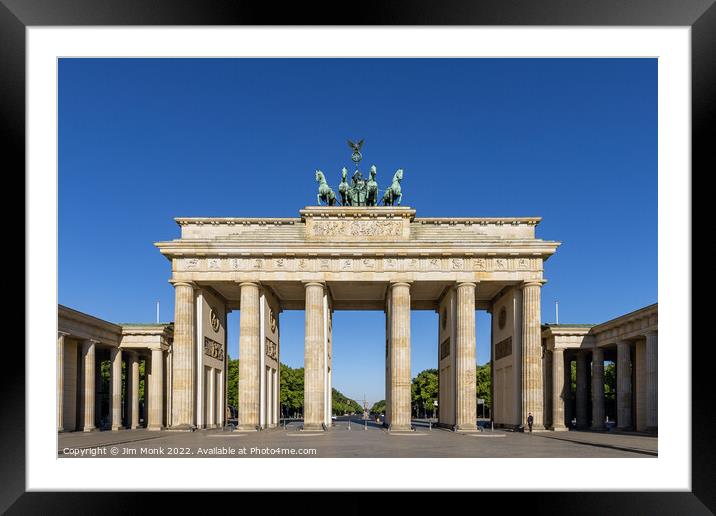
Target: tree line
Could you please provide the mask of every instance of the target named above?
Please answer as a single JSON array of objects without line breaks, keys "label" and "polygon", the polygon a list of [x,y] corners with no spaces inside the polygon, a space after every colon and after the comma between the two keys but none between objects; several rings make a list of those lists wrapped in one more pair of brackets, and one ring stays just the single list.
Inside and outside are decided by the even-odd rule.
[{"label": "tree line", "polygon": [[[280,400],[281,417],[298,418],[303,417],[304,393],[304,368],[292,368],[282,363],[280,367]],[[332,414],[337,415],[362,413],[363,409],[359,403],[349,398],[336,389],[332,387]],[[229,359],[227,380],[228,384],[227,400],[229,405],[237,408],[238,402],[239,359]]]},{"label": "tree line", "polygon": [[[439,407],[434,404],[438,400],[439,386],[439,375],[437,369],[427,369],[420,372],[411,382],[411,405],[413,417],[436,417]],[[490,408],[492,404],[491,385],[491,366],[489,362],[485,364],[476,366],[476,397],[484,400],[485,406]],[[380,400],[371,407],[370,412],[376,414],[385,414],[386,406],[385,400]]]}]

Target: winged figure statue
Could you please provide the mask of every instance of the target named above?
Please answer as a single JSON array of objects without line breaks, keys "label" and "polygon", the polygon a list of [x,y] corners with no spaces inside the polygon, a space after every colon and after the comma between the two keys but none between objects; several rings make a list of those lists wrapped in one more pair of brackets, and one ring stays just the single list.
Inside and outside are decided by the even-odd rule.
[{"label": "winged figure statue", "polygon": [[355,152],[360,152],[360,150],[364,142],[364,139],[362,139],[356,143],[350,140],[347,140],[348,146]]}]

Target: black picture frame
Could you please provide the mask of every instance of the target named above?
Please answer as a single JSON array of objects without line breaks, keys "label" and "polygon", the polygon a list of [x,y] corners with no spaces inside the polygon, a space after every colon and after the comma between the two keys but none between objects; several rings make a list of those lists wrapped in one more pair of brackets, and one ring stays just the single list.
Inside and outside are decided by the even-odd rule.
[{"label": "black picture frame", "polygon": [[[713,128],[716,85],[716,8],[713,0],[510,0],[471,1],[457,0],[420,0],[366,1],[351,4],[312,2],[263,2],[240,0],[26,0],[0,0],[0,111],[4,128],[5,160],[10,157],[15,165],[7,170],[25,170],[25,29],[32,26],[195,25],[452,25],[687,26],[691,27],[692,61],[692,171],[716,171],[708,130]],[[500,513],[524,510],[538,514],[708,514],[716,510],[716,460],[712,438],[716,424],[713,406],[714,388],[710,385],[713,343],[708,341],[692,346],[692,492],[583,492],[480,494],[472,500],[475,510],[487,510],[496,495]],[[28,493],[25,489],[25,348],[5,342],[4,359],[5,367],[0,379],[2,389],[0,455],[0,510],[12,514],[64,514],[139,513],[149,509],[148,494],[119,492],[103,493]],[[187,494],[169,493],[162,501],[165,514],[186,508]],[[440,496],[421,497],[420,510],[432,510],[431,503],[440,503]],[[231,505],[247,494],[231,494],[226,499]],[[690,345],[692,336],[684,334],[683,349]],[[540,475],[535,470],[518,474]]]}]

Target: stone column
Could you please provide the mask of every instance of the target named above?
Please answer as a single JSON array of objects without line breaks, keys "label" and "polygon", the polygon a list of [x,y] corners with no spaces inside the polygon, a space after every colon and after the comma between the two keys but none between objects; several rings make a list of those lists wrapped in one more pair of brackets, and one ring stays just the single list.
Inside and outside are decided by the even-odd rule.
[{"label": "stone column", "polygon": [[476,284],[469,282],[457,284],[457,305],[456,344],[455,348],[456,356],[456,430],[477,430],[476,381],[476,357],[475,294]]},{"label": "stone column", "polygon": [[655,331],[646,334],[646,425],[647,431],[655,432],[658,428],[658,374],[657,370],[658,360],[658,333]]},{"label": "stone column", "polygon": [[260,405],[260,288],[257,282],[241,282],[240,287],[240,299],[239,356],[240,360],[239,367],[238,418],[239,428],[243,430],[255,430],[259,423]]},{"label": "stone column", "polygon": [[137,429],[139,426],[139,361],[136,352],[132,352],[130,355],[130,359],[128,365],[128,380],[127,384],[130,388],[131,392],[130,400],[129,421],[129,429]]},{"label": "stone column", "polygon": [[576,356],[576,427],[582,429],[588,427],[588,417],[587,408],[588,402],[587,395],[588,391],[587,386],[587,360],[586,353],[580,349]]},{"label": "stone column", "polygon": [[602,348],[595,347],[593,351],[592,362],[592,430],[603,430],[605,425],[605,407],[604,384],[604,352]]},{"label": "stone column", "polygon": [[65,333],[58,332],[57,347],[57,432],[64,432],[64,353],[64,347]]},{"label": "stone column", "polygon": [[113,348],[110,355],[111,361],[110,379],[111,395],[110,399],[111,423],[111,431],[117,431],[122,429],[122,378],[122,350],[119,348]]},{"label": "stone column", "polygon": [[174,283],[175,291],[175,315],[173,348],[172,419],[172,429],[183,430],[190,430],[194,428],[194,402],[195,350],[194,346],[195,330],[195,305],[193,284],[184,282]]},{"label": "stone column", "polygon": [[148,430],[161,430],[163,425],[163,364],[164,358],[162,349],[151,349],[151,375],[149,389],[149,407]]},{"label": "stone column", "polygon": [[324,326],[324,284],[319,282],[306,282],[305,287],[305,334],[304,357],[304,430],[322,430],[323,428],[325,394],[324,390],[325,384],[324,373],[324,347],[325,343]]},{"label": "stone column", "polygon": [[522,287],[523,294],[522,311],[522,410],[521,421],[525,428],[527,427],[527,420],[529,412],[534,416],[533,428],[539,429],[544,428],[543,409],[543,387],[542,368],[541,325],[540,298],[542,281],[526,281]]},{"label": "stone column", "polygon": [[410,284],[406,282],[391,283],[391,319],[390,323],[391,341],[391,403],[390,407],[391,413],[390,431],[411,431],[411,393],[410,344]]},{"label": "stone column", "polygon": [[83,428],[83,432],[90,432],[96,430],[95,421],[95,391],[96,387],[95,378],[96,341],[92,340],[84,340],[82,350],[83,372],[84,383],[83,388],[83,415],[84,413]]},{"label": "stone column", "polygon": [[633,425],[632,420],[632,387],[630,341],[617,341],[617,427],[620,429],[631,429]]},{"label": "stone column", "polygon": [[552,407],[553,411],[552,422],[553,430],[558,431],[563,431],[567,429],[564,423],[565,419],[565,402],[566,398],[565,393],[564,355],[563,348],[554,348],[553,352],[552,363],[553,369],[552,373],[553,395]]},{"label": "stone column", "polygon": [[543,374],[544,380],[545,403],[544,410],[544,423],[546,428],[554,428],[553,419],[553,400],[554,394],[553,371],[553,351],[546,351],[545,349]]}]

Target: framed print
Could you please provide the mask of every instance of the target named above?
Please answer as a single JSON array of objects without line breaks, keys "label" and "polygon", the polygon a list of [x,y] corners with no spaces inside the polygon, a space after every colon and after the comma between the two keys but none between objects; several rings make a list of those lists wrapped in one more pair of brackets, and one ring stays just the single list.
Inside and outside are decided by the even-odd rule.
[{"label": "framed print", "polygon": [[691,344],[691,169],[711,162],[704,133],[713,120],[714,7],[699,0],[654,6],[637,1],[617,6],[544,1],[527,5],[361,6],[348,20],[328,8],[275,10],[241,4],[60,3],[2,1],[3,111],[12,128],[7,141],[27,173],[27,336],[24,349],[8,346],[4,411],[3,452],[7,478],[1,507],[12,513],[94,510],[135,499],[137,491],[430,491],[531,492],[545,503],[523,494],[506,503],[552,512],[707,513],[714,508],[708,347]]}]

